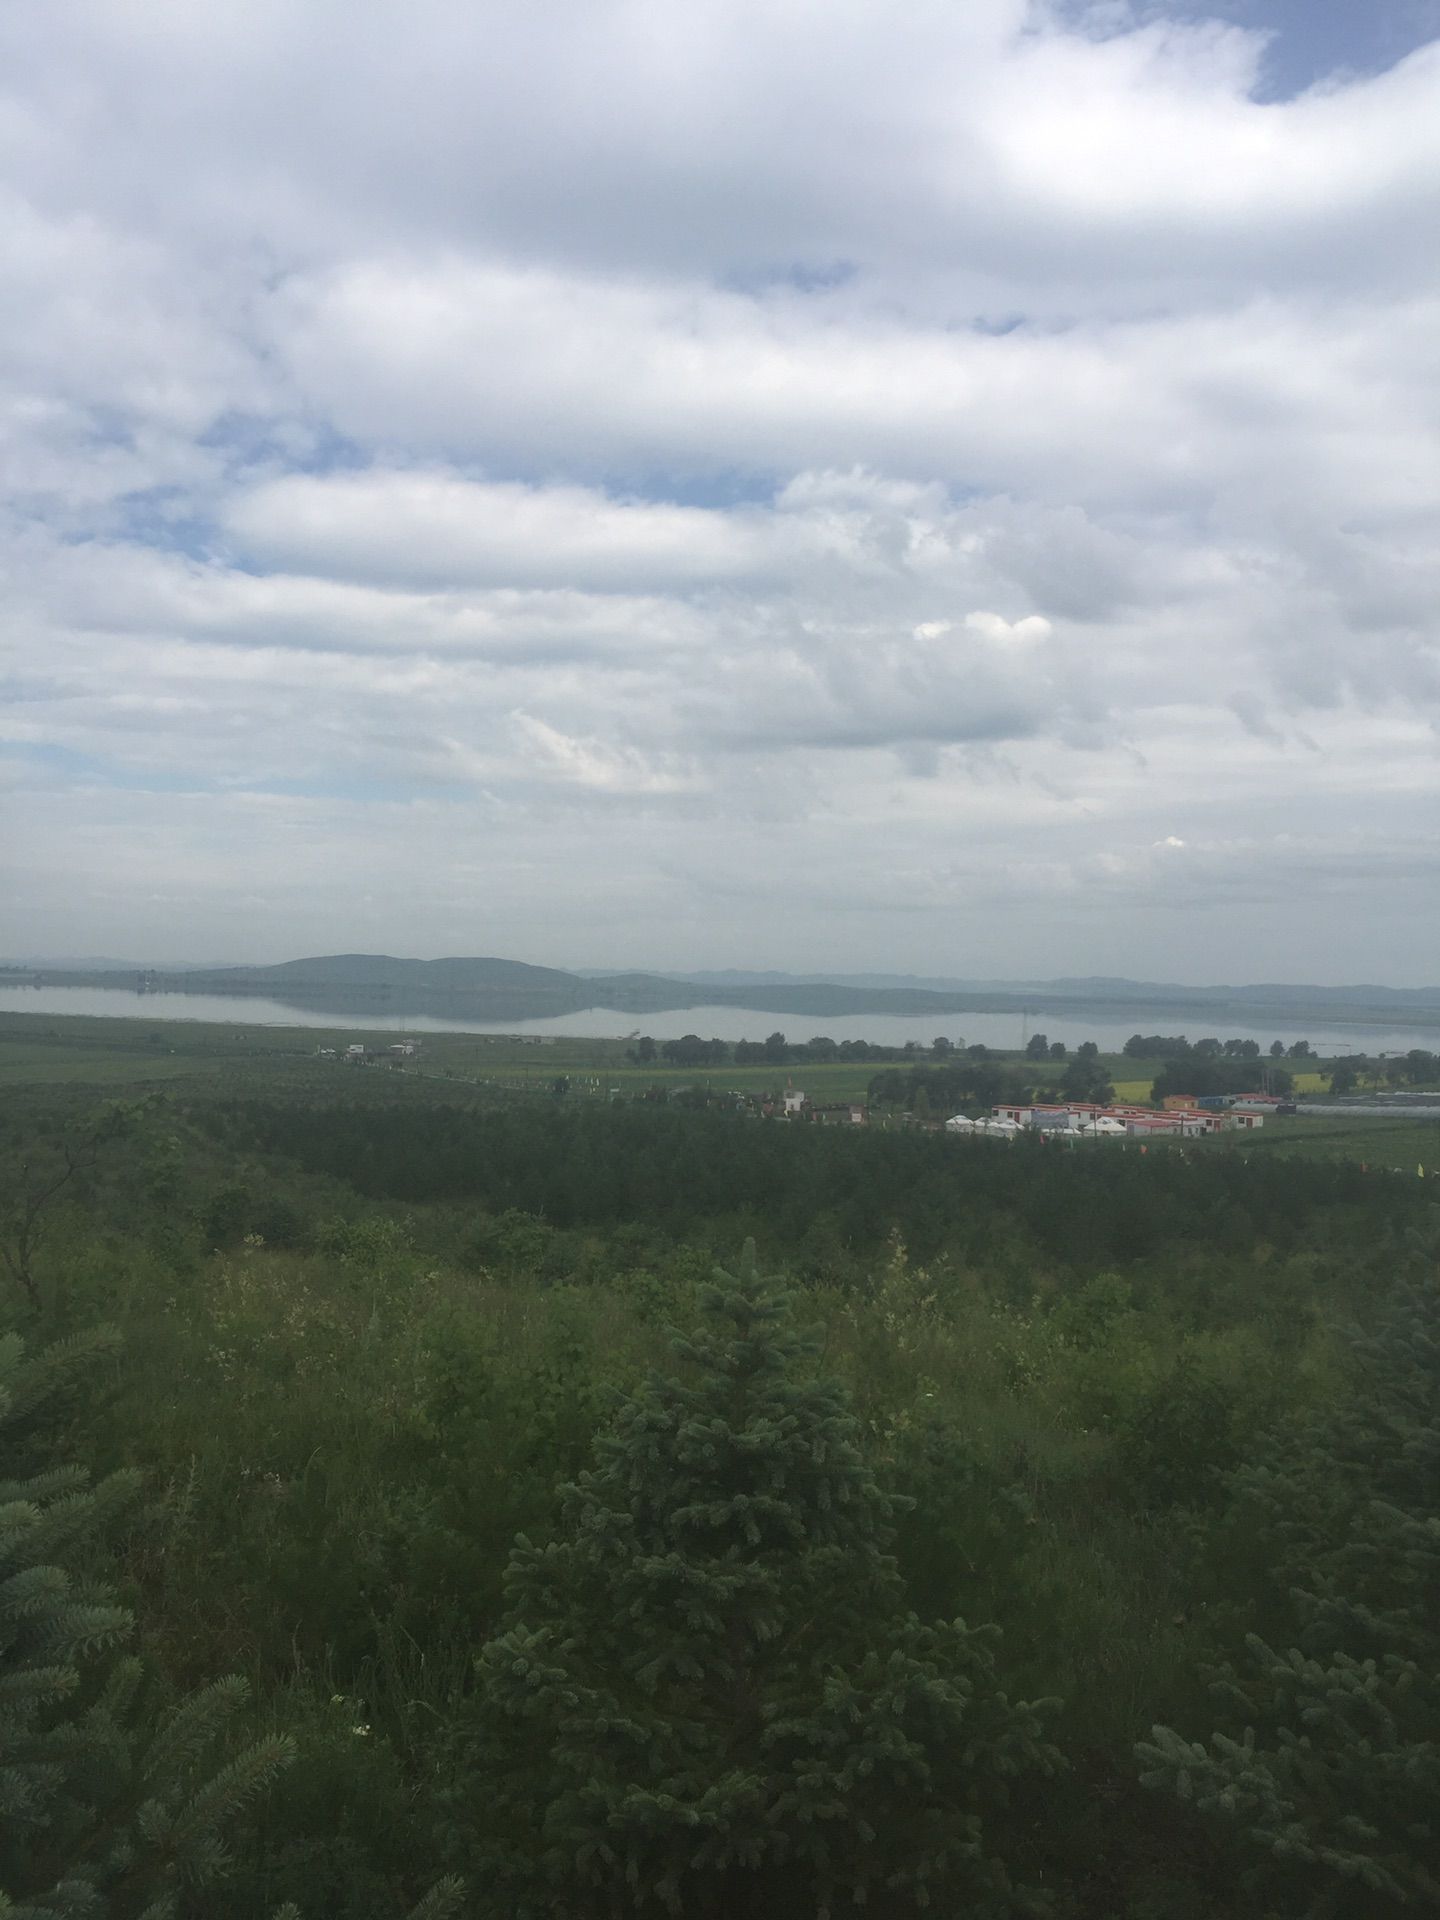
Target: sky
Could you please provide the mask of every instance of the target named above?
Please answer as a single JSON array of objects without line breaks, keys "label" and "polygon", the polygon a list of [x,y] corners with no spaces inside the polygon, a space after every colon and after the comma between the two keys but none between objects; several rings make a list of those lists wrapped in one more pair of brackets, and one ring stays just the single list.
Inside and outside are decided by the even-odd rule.
[{"label": "sky", "polygon": [[1440,0],[1215,0],[1169,5],[1023,0],[405,0],[10,1],[0,36],[0,952],[253,962],[326,951],[498,954],[547,964],[1422,984],[1440,977]]}]

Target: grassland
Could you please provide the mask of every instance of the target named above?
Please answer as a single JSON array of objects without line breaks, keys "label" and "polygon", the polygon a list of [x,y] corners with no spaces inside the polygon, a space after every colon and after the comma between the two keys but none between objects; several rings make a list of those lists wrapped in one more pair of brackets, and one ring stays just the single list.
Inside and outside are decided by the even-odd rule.
[{"label": "grassland", "polygon": [[[121,1018],[0,1014],[0,1085],[92,1084],[98,1087],[141,1087],[201,1076],[305,1075],[325,1079],[357,1070],[338,1058],[321,1058],[320,1047],[342,1054],[351,1043],[378,1049],[418,1038],[413,1032],[347,1028],[251,1027],[195,1022],[144,1022]],[[757,1092],[783,1086],[789,1077],[817,1098],[837,1101],[863,1097],[876,1066],[868,1062],[680,1068],[661,1062],[639,1067],[626,1058],[626,1040],[559,1036],[542,1042],[514,1035],[424,1034],[419,1054],[401,1063],[407,1074],[522,1090],[548,1090],[560,1075],[569,1078],[573,1094],[606,1097],[613,1088],[630,1095],[648,1086],[701,1086]]]},{"label": "grassland", "polygon": [[[351,1043],[377,1048],[418,1037],[411,1031],[265,1026],[180,1021],[154,1022],[112,1017],[0,1014],[0,1087],[92,1087],[99,1093],[135,1092],[203,1081],[230,1086],[288,1084],[331,1085],[353,1073],[385,1074],[385,1065],[356,1069],[340,1057]],[[821,1103],[862,1099],[878,1064],[872,1061],[678,1068],[662,1061],[639,1066],[628,1058],[625,1039],[456,1034],[421,1035],[421,1051],[399,1064],[405,1076],[520,1095],[548,1093],[562,1075],[575,1098],[632,1097],[650,1087],[699,1087],[757,1095],[781,1089],[789,1081]],[[1399,1119],[1352,1112],[1270,1120],[1262,1132],[1227,1135],[1202,1143],[1207,1151],[1243,1151],[1357,1159],[1440,1174],[1440,1120]],[[1105,1056],[1119,1099],[1146,1101],[1161,1063]],[[1297,1093],[1324,1091],[1322,1072],[1295,1074]]]},{"label": "grassland", "polygon": [[184,1022],[146,1023],[127,1019],[80,1016],[0,1014],[0,1085],[70,1084],[133,1088],[242,1068],[271,1069],[313,1057],[315,1040],[299,1029],[237,1028],[233,1026]]},{"label": "grassland", "polygon": [[[562,1074],[576,1097],[631,1096],[653,1086],[762,1094],[792,1083],[820,1103],[863,1099],[880,1061],[678,1067],[660,1060],[642,1066],[627,1058],[628,1040],[561,1036],[535,1037],[363,1029],[263,1026],[91,1016],[0,1013],[0,1085],[66,1084],[140,1088],[203,1076],[248,1079],[278,1075],[325,1079],[355,1070],[339,1057],[351,1043],[376,1048],[419,1039],[420,1052],[402,1063],[405,1073],[516,1091],[548,1091]],[[1119,1098],[1147,1101],[1161,1062],[1104,1056]],[[1023,1055],[996,1051],[994,1059],[1020,1064]],[[333,1050],[337,1058],[320,1058],[320,1048]]]},{"label": "grassland", "polygon": [[[339,1057],[351,1043],[378,1049],[417,1037],[413,1032],[291,1027],[250,1027],[198,1022],[145,1022],[121,1018],[0,1014],[0,1086],[89,1085],[106,1089],[138,1089],[202,1077],[236,1079],[284,1077],[326,1080],[358,1070]],[[757,1093],[782,1087],[789,1078],[819,1100],[862,1099],[876,1066],[869,1062],[681,1068],[662,1062],[638,1066],[626,1058],[626,1040],[558,1036],[541,1042],[513,1035],[424,1034],[419,1054],[402,1062],[405,1074],[521,1091],[548,1091],[560,1075],[569,1079],[574,1096],[607,1098],[612,1089],[629,1096],[651,1086],[703,1086]],[[335,1051],[337,1058],[320,1058],[321,1047]]]},{"label": "grassland", "polygon": [[1393,1118],[1358,1111],[1269,1118],[1261,1131],[1222,1134],[1200,1142],[1186,1141],[1187,1151],[1198,1145],[1203,1151],[1276,1154],[1314,1159],[1346,1159],[1393,1171],[1412,1172],[1423,1165],[1426,1175],[1440,1178],[1440,1119]]}]

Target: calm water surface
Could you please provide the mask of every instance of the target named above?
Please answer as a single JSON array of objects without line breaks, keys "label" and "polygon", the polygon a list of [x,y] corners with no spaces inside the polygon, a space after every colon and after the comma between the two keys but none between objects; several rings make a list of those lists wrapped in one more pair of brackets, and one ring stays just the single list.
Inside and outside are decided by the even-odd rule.
[{"label": "calm water surface", "polygon": [[[0,1012],[121,1017],[152,1021],[176,1020],[344,1031],[505,1033],[586,1037],[623,1037],[643,1031],[661,1041],[690,1033],[727,1040],[760,1039],[779,1028],[794,1042],[820,1034],[893,1046],[913,1040],[924,1046],[941,1034],[958,1044],[980,1042],[996,1048],[1019,1048],[1026,1031],[1020,1013],[976,1012],[962,1014],[813,1016],[722,1006],[640,1014],[597,1008],[542,1019],[484,1021],[394,1012],[335,1012],[292,1006],[274,999],[179,993],[136,993],[122,988],[0,987]],[[1150,1008],[1094,1014],[1032,1013],[1027,1026],[1071,1047],[1092,1039],[1105,1051],[1118,1050],[1135,1031],[1254,1039],[1262,1044],[1306,1038],[1320,1054],[1403,1052],[1415,1046],[1440,1052],[1440,1029],[1353,1025],[1315,1020],[1244,1027],[1208,1014],[1197,1020],[1163,1015]]]}]

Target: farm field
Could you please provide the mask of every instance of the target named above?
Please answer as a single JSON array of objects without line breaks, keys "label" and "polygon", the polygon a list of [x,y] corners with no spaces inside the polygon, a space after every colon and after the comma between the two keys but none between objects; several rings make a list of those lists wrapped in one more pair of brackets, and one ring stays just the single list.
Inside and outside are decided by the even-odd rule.
[{"label": "farm field", "polygon": [[[0,1085],[145,1086],[208,1075],[252,1079],[279,1075],[327,1084],[357,1070],[338,1058],[320,1058],[320,1046],[342,1053],[352,1042],[377,1049],[416,1038],[409,1031],[254,1027],[185,1022],[146,1023],[122,1018],[0,1015]],[[757,1092],[784,1086],[788,1077],[819,1098],[838,1101],[863,1097],[876,1064],[866,1061],[795,1065],[679,1067],[660,1061],[639,1067],[626,1058],[626,1040],[559,1037],[542,1042],[514,1035],[425,1034],[419,1054],[403,1062],[403,1072],[418,1078],[455,1080],[503,1089],[549,1091],[560,1075],[570,1079],[572,1094],[606,1097],[612,1088],[630,1095],[651,1086],[696,1086]]]},{"label": "farm field", "polygon": [[140,1087],[241,1070],[271,1070],[303,1061],[314,1052],[299,1030],[244,1029],[174,1021],[151,1026],[134,1020],[9,1014],[0,1016],[0,1086],[67,1085],[105,1087]]},{"label": "farm field", "polygon": [[1388,1170],[1412,1173],[1423,1164],[1427,1175],[1440,1176],[1440,1116],[1434,1119],[1396,1118],[1361,1113],[1301,1115],[1270,1119],[1259,1132],[1223,1134],[1207,1140],[1185,1143],[1187,1148],[1197,1145],[1207,1152],[1239,1152],[1245,1154],[1280,1154],[1308,1159],[1342,1159]]},{"label": "farm field", "polygon": [[[632,1097],[652,1087],[761,1095],[793,1084],[821,1104],[865,1099],[871,1078],[886,1063],[873,1060],[683,1067],[660,1060],[640,1066],[627,1057],[627,1039],[426,1033],[274,1026],[0,1013],[0,1086],[56,1085],[110,1089],[157,1087],[209,1077],[228,1084],[286,1080],[308,1085],[329,1083],[337,1075],[357,1071],[339,1058],[320,1058],[321,1046],[341,1054],[352,1042],[379,1049],[395,1042],[420,1039],[420,1052],[402,1065],[409,1077],[470,1083],[504,1093],[549,1092],[563,1075],[574,1098]],[[1110,1054],[1100,1057],[1121,1101],[1146,1102],[1164,1062]],[[1017,1052],[990,1054],[994,1062],[1035,1075],[1047,1071]],[[1294,1073],[1296,1092],[1321,1092],[1328,1083],[1324,1073]]]},{"label": "farm field", "polygon": [[[149,1023],[125,1018],[0,1014],[0,1084],[148,1085],[208,1074],[249,1077],[282,1073],[327,1081],[354,1070],[341,1059],[320,1059],[320,1046],[342,1052],[352,1042],[375,1048],[418,1039],[414,1032],[244,1026],[182,1021]],[[682,1067],[660,1060],[640,1066],[625,1057],[629,1042],[623,1039],[426,1033],[403,1071],[420,1078],[467,1081],[504,1090],[549,1091],[560,1075],[569,1078],[573,1095],[606,1098],[613,1088],[628,1096],[653,1086],[758,1093],[783,1088],[788,1079],[819,1101],[861,1100],[881,1063],[874,1060]],[[996,1061],[1020,1062],[1021,1055],[994,1053]],[[754,1038],[765,1038],[761,1019]],[[1153,1070],[1143,1083],[1147,1095]]]}]

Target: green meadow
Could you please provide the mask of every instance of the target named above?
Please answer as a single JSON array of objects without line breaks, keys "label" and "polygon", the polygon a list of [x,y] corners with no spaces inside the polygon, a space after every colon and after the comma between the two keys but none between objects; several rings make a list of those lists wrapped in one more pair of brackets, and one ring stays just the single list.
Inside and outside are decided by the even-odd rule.
[{"label": "green meadow", "polygon": [[[393,1069],[410,1075],[511,1091],[551,1091],[556,1078],[567,1075],[576,1098],[630,1096],[650,1088],[704,1088],[718,1095],[733,1090],[759,1096],[793,1084],[819,1103],[863,1100],[880,1063],[866,1060],[679,1067],[660,1059],[642,1066],[626,1056],[633,1042],[624,1039],[416,1033],[412,1030],[249,1026],[222,1023],[0,1013],[0,1085],[62,1084],[139,1087],[204,1076],[219,1079],[256,1076],[322,1078],[340,1073],[392,1071],[381,1063],[358,1069],[338,1058],[351,1043],[379,1049],[400,1042],[418,1043],[419,1052]],[[1099,1059],[1121,1099],[1144,1100],[1163,1062],[1109,1054]],[[1017,1053],[994,1050],[989,1057],[1026,1077],[1060,1072]],[[1319,1090],[1323,1078],[1313,1073],[1296,1076],[1301,1090]],[[755,1038],[762,1040],[774,1017],[757,1015]],[[321,1047],[337,1050],[335,1060],[317,1057]],[[788,1036],[794,1042],[808,1037],[797,1030]]]}]

